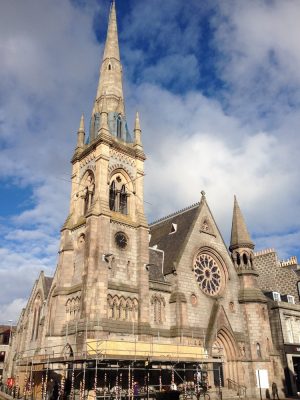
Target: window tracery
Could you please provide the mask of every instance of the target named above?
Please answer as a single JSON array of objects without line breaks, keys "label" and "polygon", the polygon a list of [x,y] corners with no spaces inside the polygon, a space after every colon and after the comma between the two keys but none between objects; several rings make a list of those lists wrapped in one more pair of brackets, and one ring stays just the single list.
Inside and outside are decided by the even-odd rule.
[{"label": "window tracery", "polygon": [[194,265],[194,272],[199,286],[201,290],[205,293],[209,295],[215,295],[219,293],[221,286],[221,272],[219,267],[217,263],[213,257],[206,253],[200,253],[196,258]]},{"label": "window tracery", "polygon": [[68,321],[73,320],[79,317],[80,311],[80,297],[78,296],[76,297],[67,299],[66,306],[67,319]]},{"label": "window tracery", "polygon": [[111,181],[109,189],[109,204],[110,210],[114,211],[119,212],[126,215],[128,214],[128,199],[129,195],[126,189],[126,184],[125,180],[121,174],[119,174]]},{"label": "window tracery", "polygon": [[95,189],[95,182],[93,173],[89,170],[85,180],[83,184],[84,188],[82,192],[83,206],[83,216],[87,213],[93,202]]},{"label": "window tracery", "polygon": [[117,118],[117,138],[120,138],[121,140],[122,136],[122,118],[120,114],[119,114]]},{"label": "window tracery", "polygon": [[39,331],[39,327],[41,314],[42,304],[42,299],[39,293],[37,295],[34,301],[32,310],[34,317],[33,316],[33,321],[31,335],[31,340],[36,340],[38,339]]},{"label": "window tracery", "polygon": [[163,296],[155,294],[155,295],[152,296],[151,301],[153,312],[153,319],[155,323],[161,323],[164,321],[165,307],[165,300]]},{"label": "window tracery", "polygon": [[129,297],[127,299],[123,296],[112,295],[108,295],[107,299],[108,309],[108,315],[110,319],[126,321],[137,321],[138,309],[138,302],[136,298],[133,299]]}]

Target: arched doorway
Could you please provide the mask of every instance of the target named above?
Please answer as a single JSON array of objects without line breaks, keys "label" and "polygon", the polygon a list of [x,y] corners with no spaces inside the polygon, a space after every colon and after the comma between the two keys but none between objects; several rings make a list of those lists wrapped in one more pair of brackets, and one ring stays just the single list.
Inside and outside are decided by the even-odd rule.
[{"label": "arched doorway", "polygon": [[[218,358],[216,363],[214,363],[214,383],[217,387],[221,383],[222,386],[226,385],[228,379],[232,380],[235,382],[239,382],[238,371],[237,369],[238,355],[237,347],[234,339],[231,333],[225,328],[223,328],[218,331],[216,339],[212,347],[212,355]],[[220,363],[219,359],[220,355],[222,357],[223,363]]]}]

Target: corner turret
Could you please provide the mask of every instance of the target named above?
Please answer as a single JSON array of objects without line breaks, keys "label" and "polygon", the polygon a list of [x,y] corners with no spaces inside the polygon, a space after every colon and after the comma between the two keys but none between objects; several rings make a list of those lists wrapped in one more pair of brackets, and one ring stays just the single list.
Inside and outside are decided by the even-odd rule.
[{"label": "corner turret", "polygon": [[254,244],[251,239],[243,216],[239,206],[237,200],[236,196],[234,196],[234,203],[232,223],[231,237],[231,241],[229,249],[232,254],[232,258],[235,266],[237,270],[244,269],[253,269],[253,254]]}]

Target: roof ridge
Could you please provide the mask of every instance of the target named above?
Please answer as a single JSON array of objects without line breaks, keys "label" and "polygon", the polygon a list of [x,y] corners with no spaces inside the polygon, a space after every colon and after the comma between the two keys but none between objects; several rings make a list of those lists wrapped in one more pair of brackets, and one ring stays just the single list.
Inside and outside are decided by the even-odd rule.
[{"label": "roof ridge", "polygon": [[150,223],[149,225],[152,226],[156,224],[164,221],[169,219],[174,216],[181,214],[186,211],[191,209],[195,208],[200,205],[200,202],[198,202],[191,205],[177,211],[166,216],[156,220]]}]

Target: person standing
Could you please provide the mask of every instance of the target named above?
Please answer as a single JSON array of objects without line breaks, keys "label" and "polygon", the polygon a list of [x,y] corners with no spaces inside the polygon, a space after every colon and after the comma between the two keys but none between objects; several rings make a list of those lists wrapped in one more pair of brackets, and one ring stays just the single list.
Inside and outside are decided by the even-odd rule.
[{"label": "person standing", "polygon": [[275,400],[275,397],[277,397],[277,400],[279,400],[278,391],[277,385],[274,381],[272,384],[272,396],[273,400]]}]

